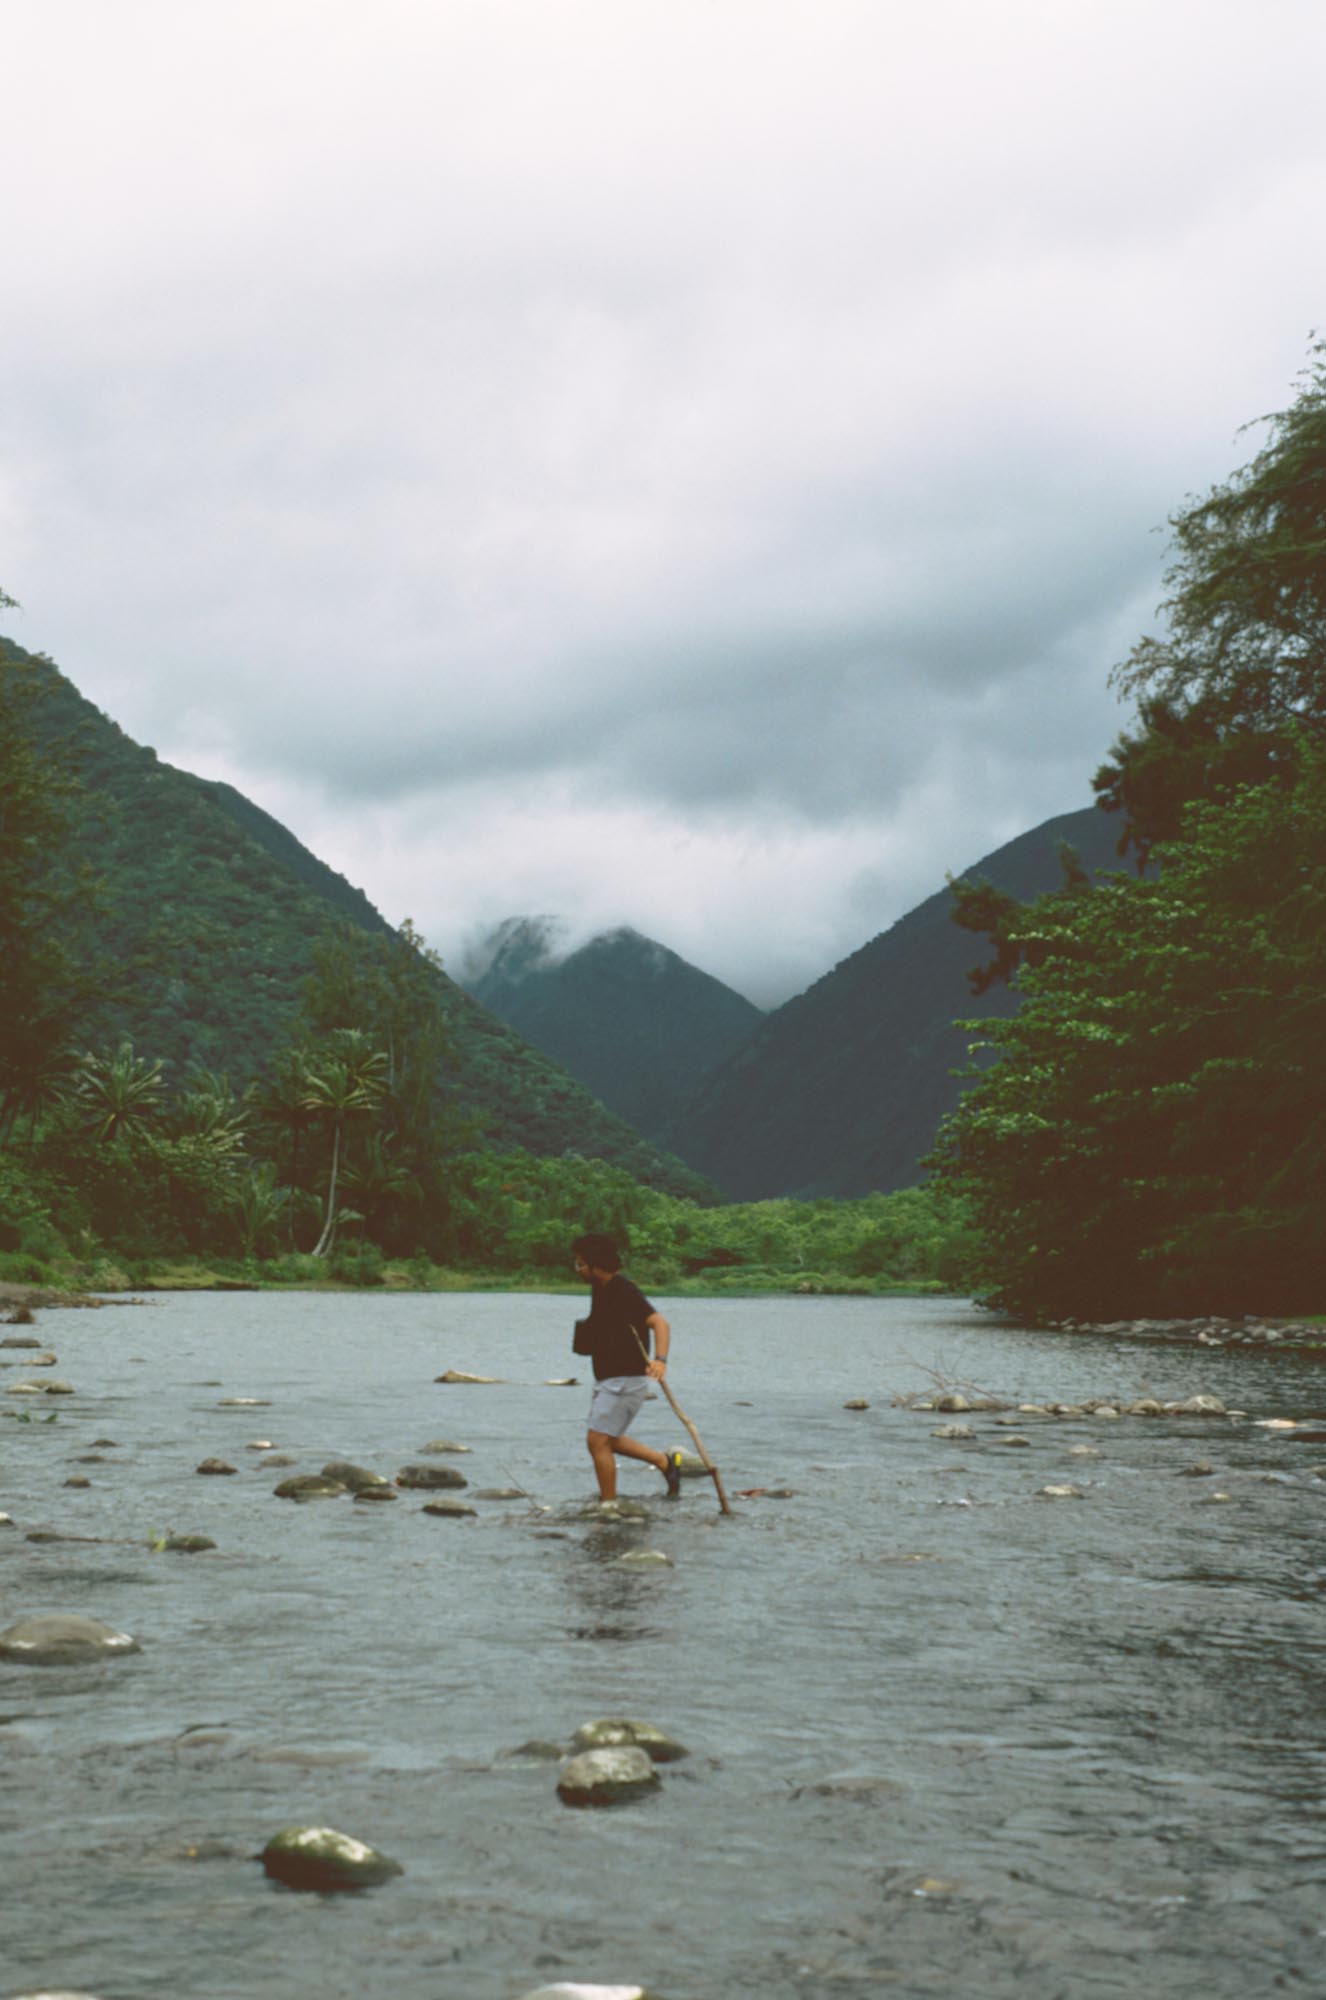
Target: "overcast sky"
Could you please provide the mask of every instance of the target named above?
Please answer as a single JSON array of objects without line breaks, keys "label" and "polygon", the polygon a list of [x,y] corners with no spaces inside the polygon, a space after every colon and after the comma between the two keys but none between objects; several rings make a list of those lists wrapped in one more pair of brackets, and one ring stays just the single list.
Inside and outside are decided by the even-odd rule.
[{"label": "overcast sky", "polygon": [[474,933],[512,913],[561,912],[582,930],[628,920],[766,1004],[799,989],[978,856],[1052,813],[1076,809],[1125,714],[1105,685],[1109,669],[1155,621],[1166,514],[1252,455],[1240,425],[1290,401],[1312,329],[1326,322],[1326,7],[1314,0],[569,0],[3,0],[0,582],[23,603],[6,627],[163,758],[239,785],[398,920],[409,914],[455,968]]}]

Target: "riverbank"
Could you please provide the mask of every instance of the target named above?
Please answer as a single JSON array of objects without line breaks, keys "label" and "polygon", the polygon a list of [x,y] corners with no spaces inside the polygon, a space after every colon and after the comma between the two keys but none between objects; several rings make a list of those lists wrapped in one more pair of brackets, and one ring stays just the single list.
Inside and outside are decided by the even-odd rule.
[{"label": "riverbank", "polygon": [[1248,1315],[1230,1319],[1209,1315],[1188,1319],[1135,1319],[1106,1322],[1067,1318],[1047,1323],[1050,1330],[1067,1334],[1094,1336],[1162,1345],[1264,1350],[1279,1347],[1294,1351],[1326,1350],[1326,1317],[1290,1319]]},{"label": "riverbank", "polygon": [[[252,1267],[181,1262],[123,1268],[102,1261],[87,1276],[62,1276],[59,1285],[0,1281],[0,1316],[24,1305],[31,1309],[122,1302],[116,1294],[208,1292],[437,1293],[529,1293],[581,1297],[583,1282],[542,1272],[479,1271],[433,1265],[422,1271],[416,1262],[383,1265],[370,1282],[355,1282],[311,1269],[311,1257]],[[933,1280],[909,1282],[846,1276],[841,1274],[724,1269],[692,1276],[656,1275],[644,1268],[639,1275],[644,1288],[670,1297],[703,1298],[792,1297],[886,1298],[965,1297]]]}]

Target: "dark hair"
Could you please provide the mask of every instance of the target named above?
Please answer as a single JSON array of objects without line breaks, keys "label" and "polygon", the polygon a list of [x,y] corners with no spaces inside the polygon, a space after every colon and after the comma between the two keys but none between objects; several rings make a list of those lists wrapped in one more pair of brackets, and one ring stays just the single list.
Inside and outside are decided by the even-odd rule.
[{"label": "dark hair", "polygon": [[598,1232],[588,1232],[577,1237],[571,1247],[574,1254],[590,1267],[615,1273],[621,1266],[621,1260],[614,1240],[606,1234]]}]

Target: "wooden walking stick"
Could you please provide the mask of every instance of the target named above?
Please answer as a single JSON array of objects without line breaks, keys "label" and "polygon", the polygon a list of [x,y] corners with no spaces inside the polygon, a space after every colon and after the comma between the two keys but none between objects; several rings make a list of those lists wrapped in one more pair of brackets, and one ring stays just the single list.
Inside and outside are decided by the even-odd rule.
[{"label": "wooden walking stick", "polygon": [[[721,1510],[724,1515],[731,1516],[733,1511],[727,1498],[719,1470],[709,1456],[694,1424],[682,1409],[665,1378],[650,1378],[657,1380],[674,1412],[692,1439],[702,1463],[714,1482]],[[648,1350],[637,1329],[631,1328],[647,1364],[650,1358]]]}]

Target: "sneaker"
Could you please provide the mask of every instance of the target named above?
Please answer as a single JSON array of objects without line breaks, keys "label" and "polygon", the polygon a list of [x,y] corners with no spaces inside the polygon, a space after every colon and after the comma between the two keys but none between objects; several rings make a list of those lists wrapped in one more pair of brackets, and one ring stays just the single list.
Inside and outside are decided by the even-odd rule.
[{"label": "sneaker", "polygon": [[663,1469],[666,1486],[666,1498],[675,1499],[680,1498],[682,1454],[678,1449],[667,1454],[667,1462]]}]

